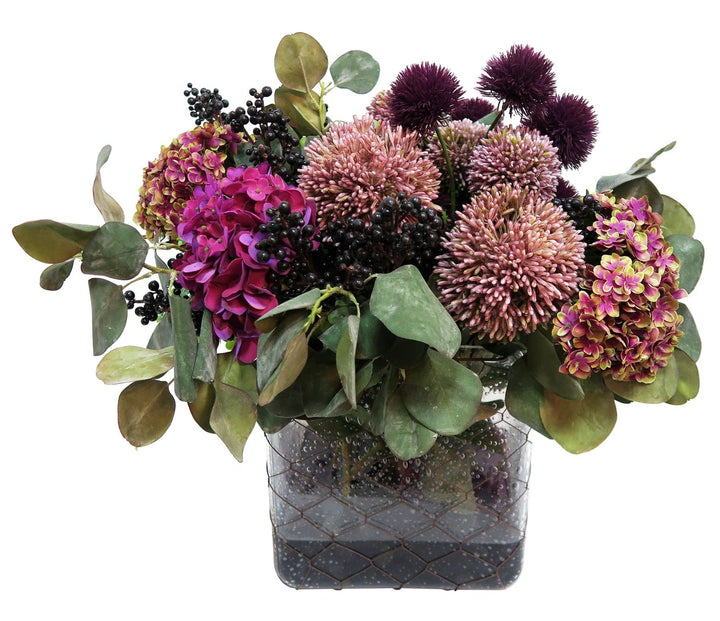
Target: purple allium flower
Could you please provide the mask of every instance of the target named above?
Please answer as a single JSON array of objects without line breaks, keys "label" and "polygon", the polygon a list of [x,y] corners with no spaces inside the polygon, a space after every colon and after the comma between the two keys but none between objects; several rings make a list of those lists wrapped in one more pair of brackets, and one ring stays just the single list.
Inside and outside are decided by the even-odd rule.
[{"label": "purple allium flower", "polygon": [[545,103],[555,93],[555,80],[552,63],[545,56],[526,45],[514,45],[505,53],[492,58],[485,67],[484,72],[479,79],[477,89],[483,95],[498,98],[511,113],[529,113],[536,107]]},{"label": "purple allium flower", "polygon": [[318,227],[324,228],[327,222],[351,216],[369,221],[370,215],[384,198],[403,192],[407,195],[419,197],[425,207],[439,208],[432,203],[437,196],[441,173],[420,148],[418,134],[400,127],[393,128],[388,124],[366,116],[348,122],[332,124],[325,135],[310,142],[305,149],[306,165],[299,170],[298,184],[308,197],[317,204]]},{"label": "purple allium flower", "polygon": [[410,65],[400,73],[390,87],[387,99],[387,105],[392,125],[399,125],[409,130],[414,130],[424,135],[434,130],[439,123],[450,116],[464,92],[457,78],[448,70],[435,64],[425,62],[423,63]]},{"label": "purple allium flower", "polygon": [[525,122],[530,127],[549,137],[552,142],[558,150],[558,156],[563,166],[570,168],[578,168],[586,160],[594,145],[598,129],[598,124],[595,112],[592,107],[584,98],[574,95],[566,94],[552,98],[544,105],[536,109]]},{"label": "purple allium flower", "polygon": [[679,287],[679,264],[661,230],[662,218],[650,208],[646,198],[616,199],[607,195],[597,195],[603,209],[593,226],[598,238],[592,245],[607,252],[597,265],[588,265],[577,301],[564,306],[554,320],[553,334],[567,354],[560,371],[585,379],[595,370],[620,381],[652,382],[660,368],[666,366],[682,334],[679,328],[684,318],[678,312],[679,302],[687,293]]},{"label": "purple allium flower", "polygon": [[558,180],[556,191],[556,198],[562,199],[573,198],[579,196],[577,189],[564,178],[560,177]]},{"label": "purple allium flower", "polygon": [[455,120],[469,119],[471,121],[478,121],[494,111],[496,107],[490,102],[481,98],[464,98],[459,100],[452,113],[452,119]]},{"label": "purple allium flower", "polygon": [[177,239],[177,228],[187,201],[192,195],[195,187],[208,181],[221,179],[225,171],[224,163],[227,156],[235,153],[241,138],[228,127],[211,123],[206,123],[175,138],[168,147],[162,147],[159,157],[154,161],[148,163],[143,175],[143,184],[139,191],[140,196],[134,218],[136,223],[144,229],[148,237],[167,237],[171,240]]},{"label": "purple allium flower", "polygon": [[[287,201],[291,211],[302,212],[304,224],[314,224],[315,208],[312,202],[306,200],[301,190],[286,184],[280,176],[269,172],[268,163],[256,168],[229,168],[225,177],[219,182],[213,179],[195,187],[193,197],[188,201],[177,231],[179,238],[187,244],[186,252],[172,264],[178,272],[178,283],[193,294],[192,310],[207,309],[212,312],[213,330],[217,337],[224,340],[236,340],[234,351],[237,358],[246,363],[252,363],[256,357],[259,332],[255,327],[255,321],[278,303],[269,286],[268,275],[271,270],[279,271],[277,259],[260,260],[257,244],[270,234],[261,230],[261,225],[270,221],[267,210]],[[294,251],[284,238],[277,242],[285,250],[286,260],[291,260]]]},{"label": "purple allium flower", "polygon": [[562,209],[535,194],[522,193],[508,184],[477,195],[458,214],[456,225],[448,233],[443,243],[444,254],[440,256],[436,269],[438,297],[445,307],[458,322],[472,332],[496,341],[512,341],[519,333],[531,333],[539,326],[550,322],[561,306],[577,292],[580,271],[584,264],[584,242]]},{"label": "purple allium flower", "polygon": [[[487,134],[489,127],[467,119],[451,121],[440,127],[439,131],[447,147],[448,154],[454,174],[456,183],[467,186],[468,171],[474,150]],[[441,172],[444,178],[448,177],[447,165],[444,154],[437,135],[432,135],[428,142],[427,151],[431,160]]]},{"label": "purple allium flower", "polygon": [[506,126],[492,130],[474,150],[471,162],[468,167],[468,184],[471,191],[480,192],[499,184],[510,184],[521,190],[534,192],[543,198],[554,199],[561,167],[555,148],[548,138],[536,131],[520,126],[516,128]]}]

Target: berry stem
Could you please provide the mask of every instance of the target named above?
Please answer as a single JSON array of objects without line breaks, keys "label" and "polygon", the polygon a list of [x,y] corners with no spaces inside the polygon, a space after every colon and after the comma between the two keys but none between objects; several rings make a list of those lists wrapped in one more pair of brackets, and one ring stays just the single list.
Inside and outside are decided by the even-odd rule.
[{"label": "berry stem", "polygon": [[336,294],[347,296],[355,304],[357,317],[359,317],[361,313],[359,304],[352,293],[340,287],[332,287],[328,285],[311,309],[310,316],[303,326],[303,330],[306,331],[314,322],[321,311],[323,302],[329,298]]}]

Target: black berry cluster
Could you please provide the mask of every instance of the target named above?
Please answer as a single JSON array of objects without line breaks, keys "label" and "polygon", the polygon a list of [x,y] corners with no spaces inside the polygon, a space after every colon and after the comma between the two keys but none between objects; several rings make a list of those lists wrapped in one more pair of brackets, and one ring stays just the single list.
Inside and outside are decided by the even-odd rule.
[{"label": "black berry cluster", "polygon": [[360,293],[365,289],[367,278],[374,273],[386,273],[403,264],[414,264],[427,276],[431,271],[445,225],[439,212],[429,207],[423,207],[420,199],[400,193],[395,197],[385,197],[367,220],[350,216],[341,220],[330,221],[323,232],[323,240],[318,255],[318,279],[322,285],[338,285],[354,293]]},{"label": "black berry cluster", "polygon": [[592,226],[596,220],[598,215],[608,215],[606,208],[602,207],[599,201],[590,194],[586,194],[584,197],[560,198],[556,198],[552,201],[556,206],[560,206],[572,221],[575,227],[581,234],[586,245],[586,262],[594,265],[599,264],[602,253],[599,249],[593,246],[593,243],[597,241],[597,235]]},{"label": "black berry cluster", "polygon": [[246,107],[238,107],[228,112],[222,111],[230,105],[220,94],[218,89],[197,88],[188,82],[188,87],[184,92],[191,114],[197,126],[206,121],[212,122],[216,121],[229,126],[236,133],[243,135],[247,141],[244,152],[240,154],[238,164],[246,161],[255,167],[267,161],[272,170],[286,181],[293,184],[296,180],[298,169],[306,163],[299,139],[289,125],[290,118],[273,105],[266,105],[265,100],[273,94],[272,87],[266,86],[259,90],[253,88],[249,90],[250,99],[246,101]]},{"label": "black berry cluster", "polygon": [[126,300],[128,309],[133,310],[140,319],[143,325],[147,325],[151,322],[156,321],[163,314],[169,310],[169,300],[167,295],[161,288],[159,283],[153,280],[148,283],[148,290],[141,299],[136,298],[135,292],[131,290],[124,291],[124,296]]}]

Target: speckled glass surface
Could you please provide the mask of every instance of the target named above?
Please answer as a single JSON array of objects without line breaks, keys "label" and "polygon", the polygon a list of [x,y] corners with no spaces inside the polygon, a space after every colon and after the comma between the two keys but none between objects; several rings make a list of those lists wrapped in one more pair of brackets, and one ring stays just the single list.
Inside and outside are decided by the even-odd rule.
[{"label": "speckled glass surface", "polygon": [[379,440],[364,432],[347,437],[316,432],[303,422],[293,421],[281,431],[267,436],[269,445],[268,473],[276,571],[283,583],[296,588],[339,588],[362,587],[465,589],[503,589],[516,580],[521,570],[527,510],[527,488],[530,466],[530,446],[527,427],[501,412],[489,419],[478,423],[460,437],[440,438],[430,452],[421,458],[399,462]]}]

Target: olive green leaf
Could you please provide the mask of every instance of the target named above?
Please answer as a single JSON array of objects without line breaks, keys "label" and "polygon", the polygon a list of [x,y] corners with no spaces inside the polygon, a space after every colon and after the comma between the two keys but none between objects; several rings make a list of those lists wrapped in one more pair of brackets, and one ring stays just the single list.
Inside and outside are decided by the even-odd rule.
[{"label": "olive green leaf", "polygon": [[357,407],[356,396],[356,382],[355,361],[360,319],[357,315],[352,315],[347,317],[346,324],[346,328],[341,337],[338,344],[336,358],[336,362],[338,373],[344,392],[348,399],[353,409]]},{"label": "olive green leaf", "polygon": [[279,43],[274,58],[274,65],[276,74],[282,85],[291,90],[309,92],[321,80],[327,71],[328,65],[328,58],[322,46],[311,36],[302,32],[284,36]]},{"label": "olive green leaf", "polygon": [[110,351],[101,359],[97,366],[96,376],[106,384],[118,384],[159,377],[173,367],[173,347],[160,350],[153,350],[135,346],[123,346]]},{"label": "olive green leaf", "polygon": [[482,385],[477,375],[463,365],[432,350],[428,350],[421,364],[406,371],[405,381],[400,388],[400,392],[404,406],[414,418],[427,428],[442,435],[455,435],[462,432],[475,422],[482,395]]},{"label": "olive green leaf", "polygon": [[102,183],[100,170],[108,160],[111,152],[111,145],[105,145],[98,154],[96,166],[96,174],[93,185],[93,199],[105,222],[115,221],[120,222],[124,222],[124,213],[118,202],[104,190]]},{"label": "olive green leaf", "polygon": [[[278,325],[270,332],[261,335],[258,341],[257,370],[257,385],[260,392],[264,391],[278,371],[286,355],[291,341],[301,334],[305,341],[304,326],[307,316],[304,311],[293,311],[284,316]],[[302,354],[302,345],[298,339],[291,353],[296,354]]]},{"label": "olive green leaf", "polygon": [[303,93],[280,86],[275,92],[275,105],[289,117],[291,127],[301,136],[321,135],[324,131],[324,114],[321,108],[322,104],[320,96],[315,92]]},{"label": "olive green leaf", "polygon": [[314,288],[277,306],[266,313],[255,322],[255,326],[260,332],[267,333],[274,329],[283,316],[289,312],[299,310],[311,310],[323,293],[318,289]]},{"label": "olive green leaf", "polygon": [[147,243],[137,229],[121,222],[106,222],[88,242],[83,251],[81,268],[83,273],[103,275],[112,278],[125,280],[133,278],[140,272],[144,264],[148,250]]},{"label": "olive green leaf", "polygon": [[370,418],[368,422],[369,429],[376,435],[383,435],[387,418],[390,399],[395,392],[399,379],[399,368],[390,365],[383,379],[377,394],[373,402],[370,413]]},{"label": "olive green leaf", "polygon": [[217,343],[212,326],[212,314],[206,309],[203,313],[200,332],[198,340],[198,345],[192,374],[193,378],[206,382],[212,382],[215,376],[217,361]]},{"label": "olive green leaf", "polygon": [[162,349],[173,345],[172,336],[172,326],[170,320],[169,315],[165,314],[157,323],[146,346],[150,349]]},{"label": "olive green leaf", "polygon": [[700,356],[702,348],[701,340],[699,334],[695,321],[688,307],[684,303],[679,303],[678,312],[684,318],[681,327],[683,334],[678,343],[677,348],[683,351],[689,355],[693,361],[697,362]]},{"label": "olive green leaf", "polygon": [[646,197],[653,211],[657,213],[664,213],[664,203],[662,195],[654,184],[650,180],[645,177],[639,177],[616,186],[613,190],[613,194],[618,198]]},{"label": "olive green leaf", "polygon": [[215,399],[210,417],[210,426],[226,446],[231,453],[240,463],[243,459],[243,453],[246,442],[255,424],[257,416],[256,404],[248,394],[241,390],[227,384],[219,383],[215,386],[216,392]]},{"label": "olive green leaf", "polygon": [[141,447],[152,443],[159,439],[168,429],[173,419],[175,408],[175,401],[170,392],[168,382],[148,379],[135,382],[126,387],[120,394],[118,400],[118,424],[122,435],[130,444],[136,447]]},{"label": "olive green leaf", "polygon": [[702,243],[696,239],[688,235],[678,234],[674,234],[667,237],[668,243],[672,246],[674,254],[678,258],[680,265],[679,286],[689,293],[694,289],[700,277],[702,271],[704,259],[704,248]]},{"label": "olive green leaf", "polygon": [[104,279],[92,278],[88,281],[91,303],[93,354],[99,355],[105,352],[121,335],[126,325],[127,319],[127,303],[124,297],[120,286]]},{"label": "olive green leaf", "polygon": [[435,442],[437,437],[436,433],[425,427],[414,418],[410,414],[404,405],[402,399],[398,393],[393,393],[385,405],[385,420],[383,436],[388,447],[397,458],[403,460],[413,459],[421,456],[428,452]]},{"label": "olive green leaf", "polygon": [[26,253],[36,260],[46,263],[53,264],[61,263],[78,255],[86,246],[98,230],[97,226],[61,223],[46,219],[26,222],[12,228],[13,236]]},{"label": "olive green leaf", "polygon": [[336,87],[347,89],[359,94],[365,94],[372,90],[377,83],[380,72],[380,65],[371,55],[364,51],[354,50],[341,55],[330,67],[330,73]]},{"label": "olive green leaf", "polygon": [[543,387],[534,378],[527,366],[527,361],[523,358],[519,358],[509,370],[505,400],[506,408],[512,416],[548,438],[553,438],[543,425],[540,413],[540,408],[544,393]]},{"label": "olive green leaf", "polygon": [[391,332],[399,337],[422,342],[434,348],[449,358],[453,357],[461,344],[461,333],[453,319],[429,288],[424,278],[415,266],[405,265],[389,273],[377,275],[370,301],[370,311]]},{"label": "olive green leaf", "polygon": [[648,158],[643,158],[635,162],[631,168],[626,172],[620,174],[603,177],[597,181],[596,189],[599,193],[608,190],[612,190],[623,184],[636,179],[646,177],[655,171],[651,164],[659,155],[674,148],[677,142],[673,142],[661,148]]},{"label": "olive green leaf", "polygon": [[563,448],[572,453],[582,453],[593,449],[606,439],[614,427],[617,417],[616,405],[612,394],[605,386],[599,376],[593,375],[583,382],[584,397],[581,401],[564,399],[545,389],[543,400],[540,404],[540,414],[543,425],[551,435]]},{"label": "olive green leaf", "polygon": [[643,383],[635,381],[621,381],[615,380],[608,376],[604,380],[606,385],[612,392],[625,399],[641,403],[656,404],[663,403],[671,399],[678,389],[679,373],[676,360],[674,356],[668,360],[667,366],[659,368],[654,381],[650,383]]},{"label": "olive green leaf", "polygon": [[210,425],[210,418],[215,399],[215,389],[214,384],[196,380],[195,384],[196,390],[196,399],[192,402],[187,404],[193,418],[200,427],[205,431],[209,433],[215,433]]},{"label": "olive green leaf", "polygon": [[673,405],[681,405],[696,397],[699,393],[700,381],[698,369],[691,357],[681,350],[676,349],[673,356],[676,361],[678,369],[678,386],[676,392],[667,402]]},{"label": "olive green leaf", "polygon": [[368,303],[364,303],[361,307],[361,312],[357,346],[357,354],[359,358],[372,359],[385,353],[388,349],[395,338],[389,330],[370,312]]},{"label": "olive green leaf", "polygon": [[257,422],[264,433],[269,434],[276,433],[290,423],[291,419],[289,418],[283,418],[275,416],[262,407],[258,407],[257,412]]},{"label": "olive green leaf", "polygon": [[662,230],[665,238],[673,234],[682,234],[692,236],[695,231],[695,223],[693,218],[686,208],[677,201],[669,196],[663,195],[663,219]]},{"label": "olive green leaf", "polygon": [[527,367],[537,382],[545,388],[566,399],[573,400],[582,399],[584,394],[580,382],[574,378],[559,371],[561,363],[552,341],[545,336],[540,330],[536,330],[526,338],[527,351],[526,356]]},{"label": "olive green leaf", "polygon": [[44,269],[40,277],[40,285],[43,289],[51,291],[59,290],[72,271],[74,259],[69,259],[69,260],[51,265]]},{"label": "olive green leaf", "polygon": [[265,406],[284,390],[293,384],[304,368],[308,357],[308,343],[305,334],[301,331],[290,340],[285,349],[280,362],[258,396],[258,405]]},{"label": "olive green leaf", "polygon": [[198,349],[198,340],[192,316],[189,299],[179,295],[169,295],[171,324],[172,324],[174,359],[175,375],[174,388],[176,396],[182,401],[190,403],[196,400],[196,391],[193,379],[193,371]]},{"label": "olive green leaf", "polygon": [[230,385],[244,391],[256,401],[258,396],[257,388],[256,371],[254,365],[241,363],[237,360],[232,352],[226,352],[218,355],[216,368],[215,381]]}]

